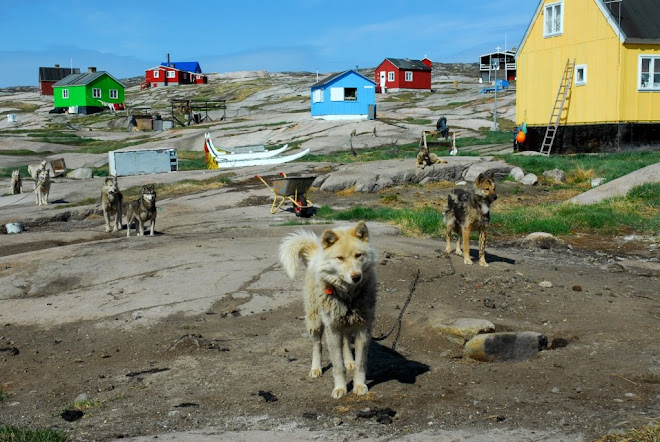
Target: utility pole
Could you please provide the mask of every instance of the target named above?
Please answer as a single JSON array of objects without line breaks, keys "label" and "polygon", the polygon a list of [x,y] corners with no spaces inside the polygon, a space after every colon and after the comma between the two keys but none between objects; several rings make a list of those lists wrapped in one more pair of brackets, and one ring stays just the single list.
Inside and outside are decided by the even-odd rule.
[{"label": "utility pole", "polygon": [[495,63],[491,58],[491,67],[495,72],[495,78],[494,101],[493,125],[492,131],[496,131],[499,130],[497,119],[497,91],[498,87],[497,82],[497,72],[500,67],[500,62],[499,53],[501,48],[498,46],[496,49],[497,53],[497,57]]}]

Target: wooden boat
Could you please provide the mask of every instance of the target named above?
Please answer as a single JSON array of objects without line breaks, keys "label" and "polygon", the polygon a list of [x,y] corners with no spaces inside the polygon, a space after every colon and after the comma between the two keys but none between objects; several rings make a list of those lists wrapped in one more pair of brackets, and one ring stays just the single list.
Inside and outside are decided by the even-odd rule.
[{"label": "wooden boat", "polygon": [[204,149],[206,153],[208,167],[211,169],[240,167],[281,164],[300,158],[309,153],[309,149],[294,154],[283,156],[278,156],[288,148],[288,145],[283,146],[282,148],[270,151],[245,153],[226,153],[215,148],[209,134],[205,134],[205,142]]}]

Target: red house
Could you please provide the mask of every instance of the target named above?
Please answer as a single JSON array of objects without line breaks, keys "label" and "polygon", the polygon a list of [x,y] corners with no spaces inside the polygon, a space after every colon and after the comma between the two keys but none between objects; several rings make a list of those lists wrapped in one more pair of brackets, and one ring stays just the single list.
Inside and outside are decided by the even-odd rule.
[{"label": "red house", "polygon": [[62,68],[57,64],[53,67],[39,67],[39,80],[40,94],[53,96],[53,85],[60,80],[73,73],[77,74],[81,73],[79,68]]},{"label": "red house", "polygon": [[195,73],[167,66],[161,66],[163,65],[148,69],[145,72],[145,82],[148,86],[152,87],[173,85],[192,84],[204,84],[208,82],[207,76],[199,73]]},{"label": "red house", "polygon": [[386,58],[375,70],[375,80],[378,89],[382,92],[389,90],[397,91],[400,90],[431,90],[431,60],[427,58],[420,60]]}]

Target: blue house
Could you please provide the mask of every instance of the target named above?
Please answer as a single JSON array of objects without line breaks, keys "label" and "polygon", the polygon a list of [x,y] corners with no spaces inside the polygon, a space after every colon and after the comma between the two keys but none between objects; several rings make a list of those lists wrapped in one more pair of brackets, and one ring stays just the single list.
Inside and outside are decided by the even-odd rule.
[{"label": "blue house", "polygon": [[343,72],[332,75],[312,85],[311,90],[311,115],[315,118],[330,120],[343,119],[375,119],[376,113],[375,82],[352,70]]}]

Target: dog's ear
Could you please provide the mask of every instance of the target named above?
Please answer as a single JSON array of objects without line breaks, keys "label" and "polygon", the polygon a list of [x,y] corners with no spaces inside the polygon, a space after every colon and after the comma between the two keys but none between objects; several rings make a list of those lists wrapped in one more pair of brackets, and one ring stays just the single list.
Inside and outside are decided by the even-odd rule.
[{"label": "dog's ear", "polygon": [[475,180],[475,185],[480,185],[485,179],[485,178],[483,174],[484,173],[480,173]]},{"label": "dog's ear", "polygon": [[359,221],[357,225],[355,226],[354,231],[354,235],[359,239],[365,242],[368,242],[369,236],[368,228],[367,227],[365,222],[363,221]]},{"label": "dog's ear", "polygon": [[335,232],[329,229],[326,229],[322,234],[321,239],[323,248],[327,248],[331,246],[337,242],[339,238]]}]

